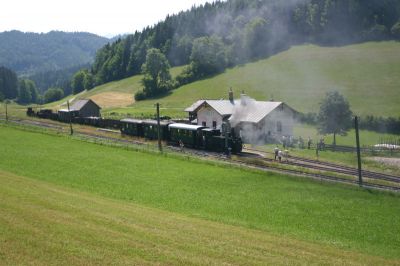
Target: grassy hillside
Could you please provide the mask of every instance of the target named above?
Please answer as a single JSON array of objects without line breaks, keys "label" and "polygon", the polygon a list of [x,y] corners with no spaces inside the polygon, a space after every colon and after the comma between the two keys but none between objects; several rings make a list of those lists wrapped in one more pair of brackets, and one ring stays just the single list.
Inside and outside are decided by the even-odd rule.
[{"label": "grassy hillside", "polygon": [[[359,115],[370,114],[384,116],[397,116],[400,112],[400,74],[400,42],[383,42],[375,43],[371,42],[341,47],[320,47],[312,45],[297,46],[264,60],[229,69],[224,73],[211,78],[189,84],[174,91],[169,96],[159,99],[140,102],[132,104],[127,109],[125,104],[121,104],[122,108],[107,108],[106,112],[130,113],[138,116],[154,114],[154,102],[159,101],[162,105],[164,114],[175,116],[185,116],[182,110],[199,98],[209,98],[218,99],[227,97],[228,88],[232,87],[237,98],[242,90],[252,97],[261,100],[269,99],[273,96],[275,100],[284,101],[296,109],[303,112],[318,112],[319,103],[327,91],[338,90],[349,100],[352,108]],[[140,76],[102,85],[81,97],[88,97],[100,93],[112,91],[132,94],[140,89]],[[178,73],[181,69],[174,69],[174,74]]]},{"label": "grassy hillside", "polygon": [[267,262],[276,265],[303,263],[308,264],[333,264],[337,263],[356,264],[394,264],[395,261],[373,256],[342,250],[325,245],[318,245],[285,237],[280,237],[270,233],[198,219],[122,201],[114,200],[23,177],[0,171],[0,259],[3,264],[71,265],[112,264],[204,264],[212,265],[231,264],[243,264],[262,265]]},{"label": "grassy hillside", "polygon": [[324,183],[268,173],[217,166],[210,164],[147,153],[143,153],[86,143],[66,138],[26,132],[0,125],[0,158],[0,170],[61,186],[110,198],[174,212],[181,214],[231,225],[260,230],[272,234],[347,250],[351,250],[377,256],[399,259],[400,233],[400,207],[398,195],[362,190],[356,187]]}]

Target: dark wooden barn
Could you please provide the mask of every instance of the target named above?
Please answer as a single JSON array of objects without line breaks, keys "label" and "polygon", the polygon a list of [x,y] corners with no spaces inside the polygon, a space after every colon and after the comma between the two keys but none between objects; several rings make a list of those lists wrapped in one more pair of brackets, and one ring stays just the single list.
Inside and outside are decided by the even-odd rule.
[{"label": "dark wooden barn", "polygon": [[71,113],[71,117],[100,117],[100,111],[101,107],[96,104],[95,102],[90,99],[86,99],[82,100],[79,100],[73,103],[70,107],[69,112],[68,109],[63,109],[59,110],[59,115],[61,120],[65,120],[62,118],[68,119],[69,117],[68,113],[70,112]]}]

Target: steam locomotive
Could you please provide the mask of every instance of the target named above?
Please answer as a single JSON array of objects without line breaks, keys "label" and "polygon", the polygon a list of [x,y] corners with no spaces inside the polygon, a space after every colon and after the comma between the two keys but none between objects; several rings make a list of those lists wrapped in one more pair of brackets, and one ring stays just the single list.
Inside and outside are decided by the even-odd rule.
[{"label": "steam locomotive", "polygon": [[[202,126],[180,123],[176,123],[173,121],[160,121],[160,139],[174,145],[178,145],[182,144],[187,147],[210,151],[231,153],[240,153],[242,150],[242,140],[235,136],[234,130],[229,128],[229,124],[223,124],[222,130],[210,128]],[[104,128],[119,129],[123,135],[127,135],[141,137],[151,140],[158,139],[158,127],[157,120],[144,120],[127,118],[122,120],[106,119],[99,117],[71,117],[71,122],[78,124],[87,125]],[[62,122],[69,122],[70,119],[59,115],[51,110],[46,109],[35,112],[30,108],[27,109],[27,115],[46,119],[50,119]]]}]

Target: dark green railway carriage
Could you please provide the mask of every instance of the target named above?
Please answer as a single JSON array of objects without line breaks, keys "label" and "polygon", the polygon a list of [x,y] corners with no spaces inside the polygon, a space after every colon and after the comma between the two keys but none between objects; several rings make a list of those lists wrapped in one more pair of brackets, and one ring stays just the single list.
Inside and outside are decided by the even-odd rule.
[{"label": "dark green railway carriage", "polygon": [[201,130],[202,144],[202,148],[206,149],[207,150],[213,150],[214,148],[215,142],[213,139],[214,136],[220,136],[221,134],[220,130],[209,128],[204,128],[202,129]]},{"label": "dark green railway carriage", "polygon": [[201,130],[206,127],[195,125],[191,125],[178,123],[174,123],[169,125],[169,129],[170,139],[171,142],[177,144],[181,141],[185,144],[183,145],[193,148],[203,148],[203,136],[201,132]]},{"label": "dark green railway carriage", "polygon": [[131,119],[127,118],[129,119],[122,119],[120,124],[121,128],[121,133],[124,134],[128,135],[135,136],[143,137],[143,121],[141,120],[135,119]]},{"label": "dark green railway carriage", "polygon": [[[148,139],[152,140],[154,139],[158,139],[158,125],[156,120],[144,120],[142,124],[143,126],[143,136]],[[162,140],[168,140],[169,138],[169,134],[168,125],[172,123],[168,121],[160,121],[160,136]]]}]

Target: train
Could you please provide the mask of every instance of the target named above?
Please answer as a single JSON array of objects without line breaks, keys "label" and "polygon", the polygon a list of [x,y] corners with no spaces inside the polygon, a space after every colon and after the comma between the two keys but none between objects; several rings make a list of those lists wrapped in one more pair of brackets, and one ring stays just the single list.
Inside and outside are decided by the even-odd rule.
[{"label": "train", "polygon": [[[222,130],[196,125],[176,122],[172,120],[160,120],[160,139],[172,145],[182,145],[194,149],[218,152],[223,152],[228,154],[232,153],[237,154],[241,152],[243,144],[241,138],[235,135],[234,129],[230,129],[229,124],[225,123]],[[121,134],[126,135],[140,137],[151,140],[158,140],[158,125],[157,120],[147,119],[139,119],[127,118],[119,120],[111,119],[106,119],[99,117],[74,117],[68,118],[61,116],[49,109],[43,109],[36,112],[31,108],[27,108],[27,115],[41,118],[54,120],[62,122],[69,123],[69,119],[73,123],[103,128],[107,128],[120,130]]]}]

